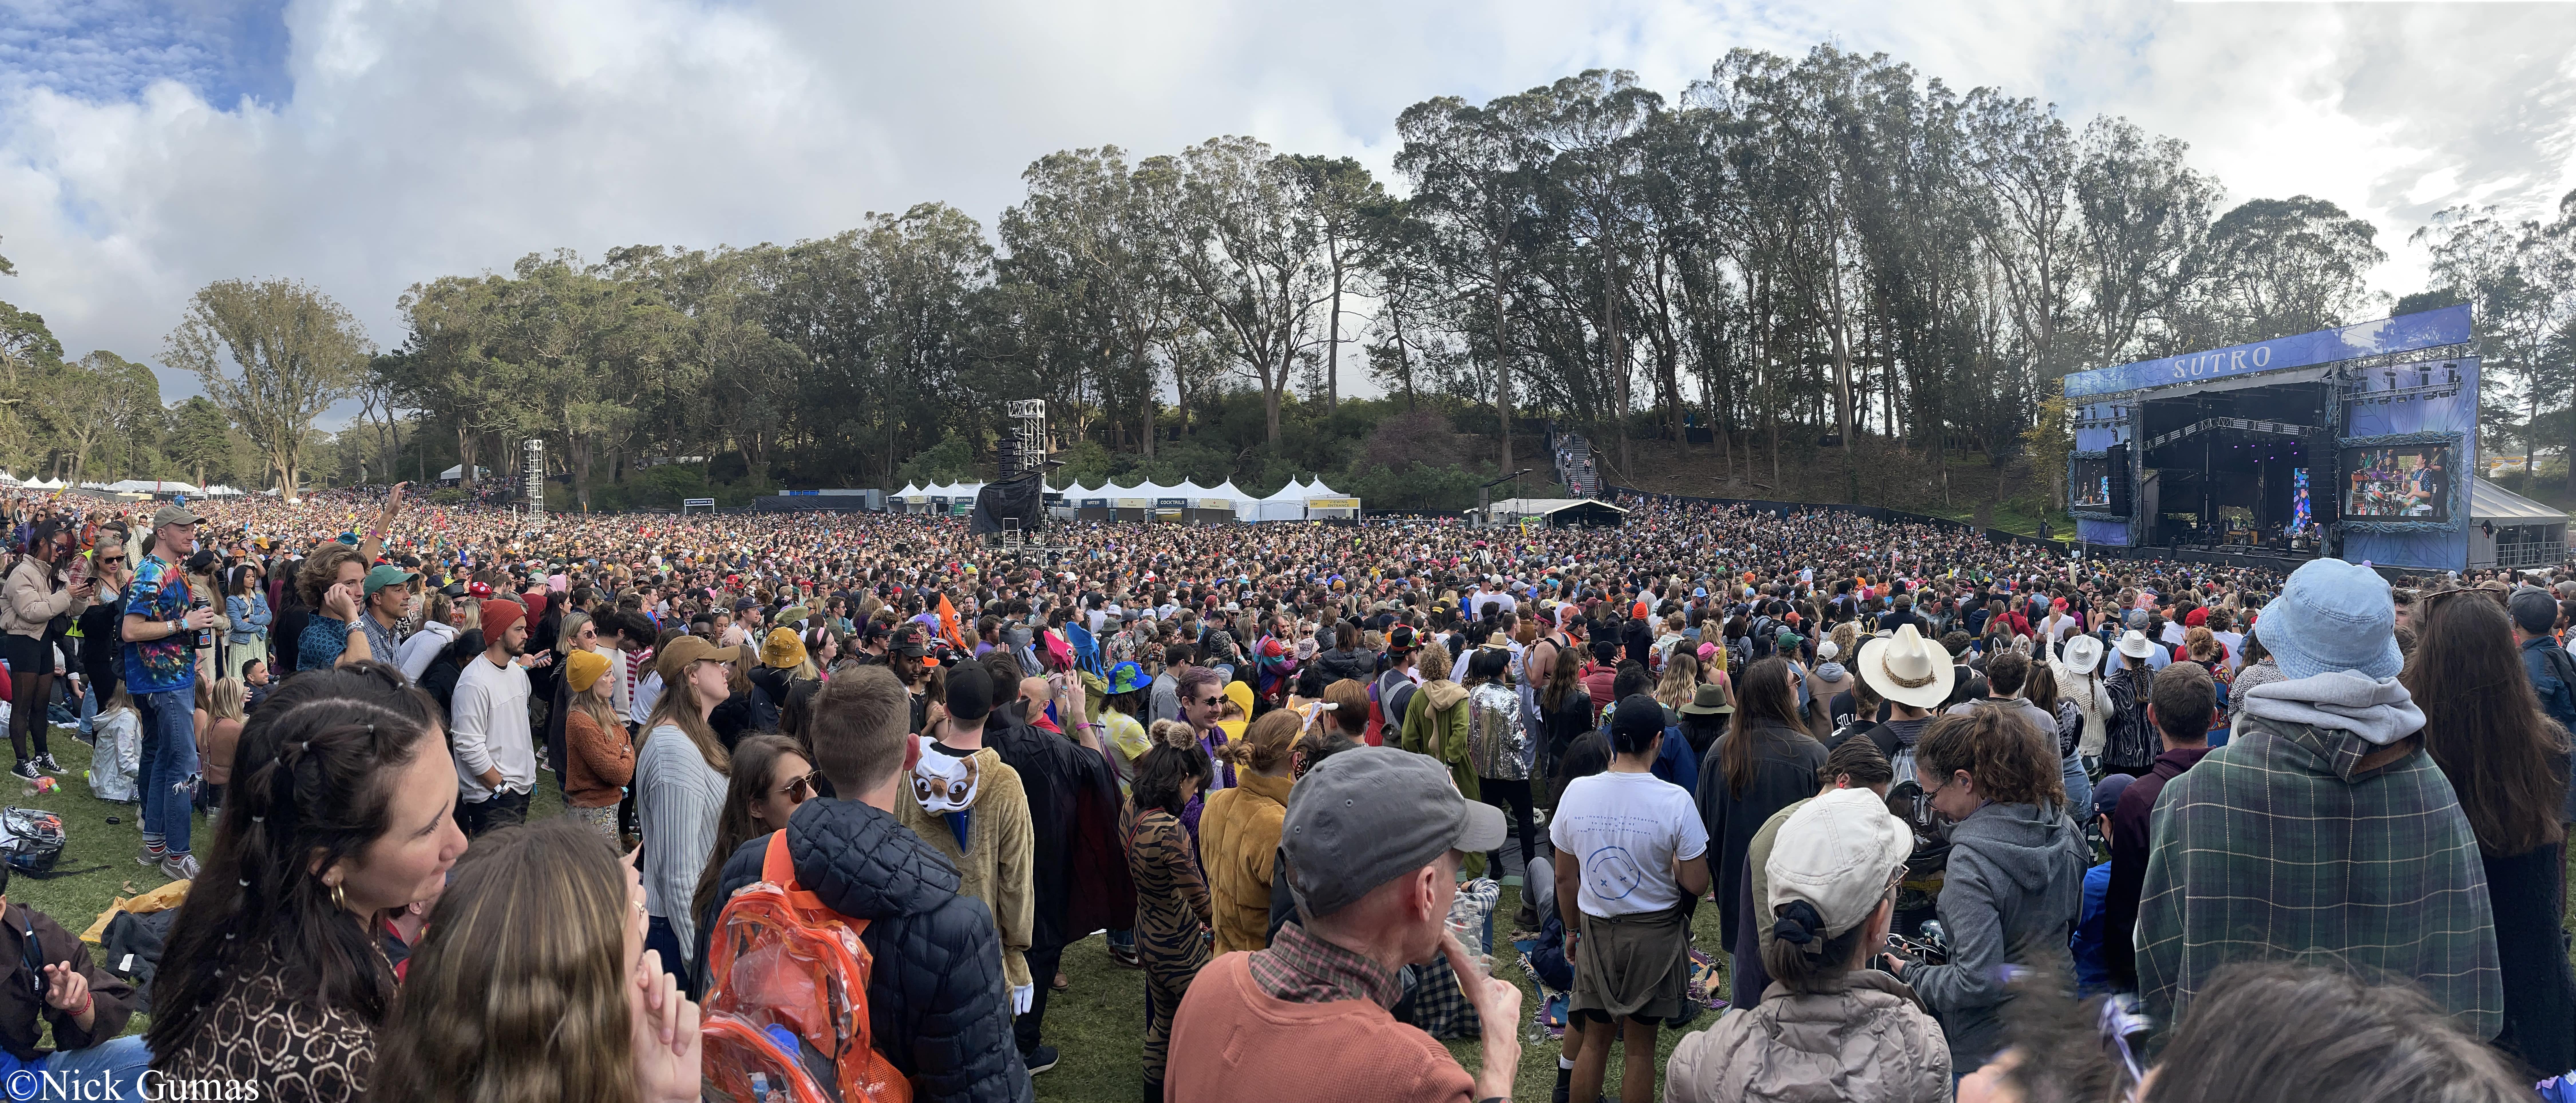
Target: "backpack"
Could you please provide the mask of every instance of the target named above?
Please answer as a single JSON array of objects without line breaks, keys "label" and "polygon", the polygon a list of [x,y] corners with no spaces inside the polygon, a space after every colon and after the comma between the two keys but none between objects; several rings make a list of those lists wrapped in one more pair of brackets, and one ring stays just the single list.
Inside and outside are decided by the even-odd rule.
[{"label": "backpack", "polygon": [[859,937],[870,923],[841,916],[796,882],[784,831],[771,833],[764,856],[761,880],[737,892],[723,905],[709,944],[702,1035],[704,1076],[712,1095],[768,1103],[909,1103],[913,1087],[873,1044],[867,995],[874,958]]},{"label": "backpack", "polygon": [[0,809],[0,859],[14,872],[44,873],[53,869],[64,847],[66,838],[62,820],[57,814],[39,809],[11,806]]}]

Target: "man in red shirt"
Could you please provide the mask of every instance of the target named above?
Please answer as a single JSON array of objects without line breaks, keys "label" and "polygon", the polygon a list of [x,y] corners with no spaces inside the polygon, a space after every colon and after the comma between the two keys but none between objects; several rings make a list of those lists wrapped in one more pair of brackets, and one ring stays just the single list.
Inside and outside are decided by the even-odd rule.
[{"label": "man in red shirt", "polygon": [[[1364,747],[1331,755],[1297,782],[1280,833],[1288,881],[1298,912],[1262,951],[1226,953],[1200,970],[1176,1012],[1170,1037],[1165,1099],[1189,1101],[1259,1097],[1269,1103],[1473,1103],[1510,1099],[1519,1056],[1520,990],[1481,971],[1444,928],[1462,855],[1501,846],[1506,833],[1500,810],[1462,798],[1439,761],[1392,748]],[[1398,970],[1444,953],[1482,1024],[1481,1070],[1472,1077],[1440,1042],[1389,1013],[1404,993]]]}]

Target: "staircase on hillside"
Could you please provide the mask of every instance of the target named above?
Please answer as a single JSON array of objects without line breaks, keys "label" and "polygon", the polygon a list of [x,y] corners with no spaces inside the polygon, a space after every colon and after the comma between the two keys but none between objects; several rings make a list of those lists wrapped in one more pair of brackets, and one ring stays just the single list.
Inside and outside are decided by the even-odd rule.
[{"label": "staircase on hillside", "polygon": [[1577,498],[1600,498],[1602,489],[1591,443],[1578,433],[1557,432],[1551,427],[1549,438],[1553,466],[1559,482],[1568,488],[1568,493]]}]

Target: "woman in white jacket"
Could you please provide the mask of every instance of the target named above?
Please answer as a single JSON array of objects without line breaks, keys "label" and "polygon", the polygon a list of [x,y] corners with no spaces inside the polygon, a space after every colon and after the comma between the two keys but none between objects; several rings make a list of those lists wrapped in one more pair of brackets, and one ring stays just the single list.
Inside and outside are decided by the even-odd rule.
[{"label": "woman in white jacket", "polygon": [[2079,634],[2067,640],[2061,651],[2052,647],[2049,659],[2060,698],[2074,702],[2084,715],[2077,750],[2088,770],[2094,768],[2103,754],[2106,741],[2106,720],[2112,703],[2102,684],[2101,667],[2104,651],[2100,637]]}]

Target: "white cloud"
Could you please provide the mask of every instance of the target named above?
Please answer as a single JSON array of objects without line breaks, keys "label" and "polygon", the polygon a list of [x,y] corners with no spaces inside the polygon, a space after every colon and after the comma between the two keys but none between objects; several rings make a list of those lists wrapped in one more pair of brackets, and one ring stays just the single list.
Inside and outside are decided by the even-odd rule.
[{"label": "white cloud", "polygon": [[[406,285],[442,274],[500,268],[530,251],[650,242],[697,246],[829,235],[868,212],[945,199],[988,223],[1019,194],[1018,171],[1046,151],[1107,143],[1157,153],[1221,133],[1252,133],[1283,149],[1353,154],[1383,170],[1393,156],[1395,114],[1429,95],[1490,99],[1593,66],[1629,68],[1670,97],[1733,45],[1799,53],[1820,41],[1891,56],[1962,89],[1986,83],[2058,103],[2074,119],[2112,112],[2185,140],[2235,200],[2308,192],[2375,220],[2394,259],[2374,281],[2395,294],[2417,289],[2423,264],[2404,236],[2440,205],[2473,200],[2536,217],[2570,186],[2576,16],[2560,5],[2368,6],[1838,0],[1806,5],[1638,0],[1582,6],[1527,0],[1277,4],[1173,0],[991,0],[915,5],[873,0],[287,0],[275,73],[261,67],[262,0],[196,0],[211,13],[174,31],[152,5],[0,3],[0,247],[23,272],[0,295],[46,315],[68,347],[154,357],[190,291],[217,277],[287,275],[317,283],[358,313],[383,345],[400,341],[392,303]],[[247,38],[231,52],[204,45],[203,26]]]}]

